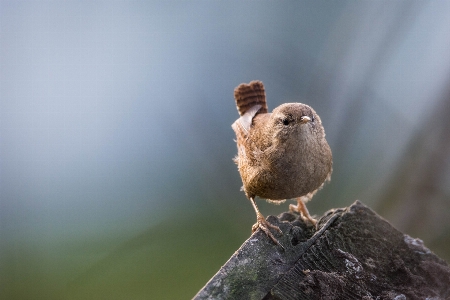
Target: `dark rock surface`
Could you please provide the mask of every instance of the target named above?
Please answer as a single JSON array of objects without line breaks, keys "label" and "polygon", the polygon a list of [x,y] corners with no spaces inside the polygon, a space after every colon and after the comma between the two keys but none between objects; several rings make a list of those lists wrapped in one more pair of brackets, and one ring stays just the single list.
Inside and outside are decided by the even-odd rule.
[{"label": "dark rock surface", "polygon": [[269,216],[268,221],[280,227],[284,235],[277,237],[286,250],[274,244],[262,231],[255,232],[193,299],[399,299],[445,299],[450,297],[450,269],[446,262],[440,259],[424,246],[421,240],[412,238],[398,231],[386,221],[357,200],[348,208],[329,211],[320,219],[317,231],[296,215],[289,213],[282,213],[279,217]]}]

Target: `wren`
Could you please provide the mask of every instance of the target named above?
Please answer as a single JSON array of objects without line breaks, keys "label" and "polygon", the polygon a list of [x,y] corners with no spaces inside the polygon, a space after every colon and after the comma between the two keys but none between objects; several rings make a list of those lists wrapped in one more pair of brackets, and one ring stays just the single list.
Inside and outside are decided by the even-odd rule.
[{"label": "wren", "polygon": [[248,84],[241,84],[233,91],[240,118],[233,123],[232,127],[236,134],[238,153],[234,160],[237,165],[243,184],[242,188],[246,196],[250,200],[257,215],[257,222],[252,228],[253,232],[259,228],[265,232],[275,243],[284,248],[273,235],[270,228],[282,233],[279,227],[269,223],[260,212],[255,202],[255,196],[265,199],[270,202],[283,202],[287,199],[297,199],[297,205],[289,205],[290,210],[299,212],[302,218],[316,225],[317,221],[311,217],[305,205],[332,175],[332,152],[325,138],[325,132],[319,116],[310,106],[300,103],[285,103],[274,109],[272,113],[268,113],[264,86],[261,81],[252,81]]}]

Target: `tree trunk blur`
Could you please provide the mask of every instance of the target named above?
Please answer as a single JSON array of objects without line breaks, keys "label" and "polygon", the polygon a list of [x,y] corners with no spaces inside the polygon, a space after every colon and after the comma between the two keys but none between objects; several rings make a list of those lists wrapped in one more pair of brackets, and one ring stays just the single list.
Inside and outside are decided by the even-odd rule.
[{"label": "tree trunk blur", "polygon": [[450,175],[450,88],[449,88],[430,116],[423,115],[422,126],[405,151],[402,159],[399,164],[383,199],[380,203],[377,211],[388,219],[402,231],[414,236],[421,236],[427,245],[443,258],[450,260],[450,222],[450,190],[447,183]]}]

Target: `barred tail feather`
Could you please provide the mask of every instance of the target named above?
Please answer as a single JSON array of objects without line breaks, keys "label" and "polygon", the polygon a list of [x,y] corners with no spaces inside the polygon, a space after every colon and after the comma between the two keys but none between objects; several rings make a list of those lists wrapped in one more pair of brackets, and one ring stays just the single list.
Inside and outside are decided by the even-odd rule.
[{"label": "barred tail feather", "polygon": [[267,113],[268,111],[265,94],[264,84],[260,81],[252,81],[248,84],[243,83],[239,85],[234,91],[234,95],[239,113],[242,116],[250,109],[256,105],[262,105],[258,112],[261,113]]}]

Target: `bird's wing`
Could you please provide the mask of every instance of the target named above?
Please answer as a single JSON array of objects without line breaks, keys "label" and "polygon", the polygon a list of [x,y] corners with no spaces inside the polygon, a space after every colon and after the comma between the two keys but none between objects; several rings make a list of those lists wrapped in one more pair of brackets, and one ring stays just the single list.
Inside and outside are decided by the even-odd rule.
[{"label": "bird's wing", "polygon": [[240,125],[244,130],[246,133],[247,135],[249,131],[252,124],[253,119],[257,113],[258,113],[262,106],[260,105],[256,105],[247,110],[246,113],[239,118],[238,121]]}]

